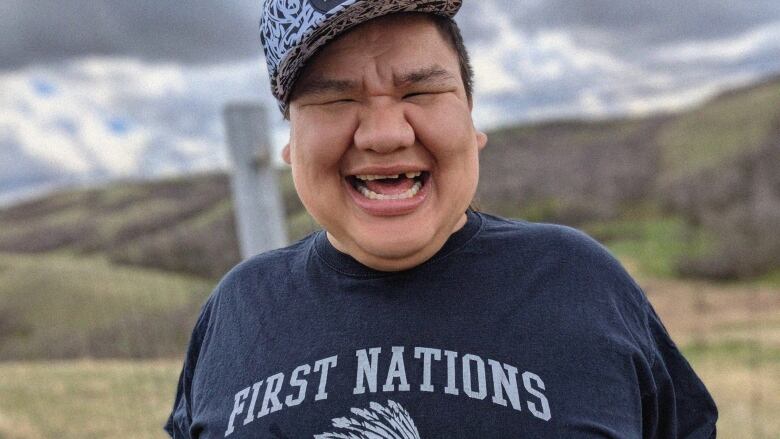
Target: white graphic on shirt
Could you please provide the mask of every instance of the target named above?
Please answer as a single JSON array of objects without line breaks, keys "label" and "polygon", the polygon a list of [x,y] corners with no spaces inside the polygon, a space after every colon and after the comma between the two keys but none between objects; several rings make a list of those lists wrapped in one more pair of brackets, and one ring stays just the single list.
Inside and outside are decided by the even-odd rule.
[{"label": "white graphic on shirt", "polygon": [[[295,409],[306,403],[326,403],[331,394],[373,395],[409,392],[420,392],[425,395],[436,393],[457,396],[462,399],[487,400],[496,405],[549,422],[552,416],[545,383],[539,375],[530,371],[522,371],[513,365],[470,353],[464,353],[433,347],[377,346],[355,350],[355,357],[340,359],[335,355],[299,365],[291,371],[279,371],[269,376],[261,377],[224,400],[224,414],[226,422],[224,437],[229,437],[237,430],[246,428],[255,421],[291,408]],[[332,420],[335,427],[347,426],[352,428],[372,420],[365,417],[373,411],[353,409],[352,413],[358,416],[357,420],[342,418]],[[343,430],[321,438],[380,439],[404,438],[409,436],[344,435]],[[387,408],[372,405],[377,420],[381,414],[409,415],[399,406],[391,401]],[[355,376],[354,388],[345,387],[344,377]],[[344,371],[345,365],[352,370]]]},{"label": "white graphic on shirt", "polygon": [[332,419],[332,425],[340,430],[313,436],[316,439],[372,439],[376,438],[389,439],[421,439],[418,431],[409,413],[399,404],[389,399],[386,407],[376,402],[370,402],[370,409],[351,408],[351,413],[358,418],[344,417]]}]

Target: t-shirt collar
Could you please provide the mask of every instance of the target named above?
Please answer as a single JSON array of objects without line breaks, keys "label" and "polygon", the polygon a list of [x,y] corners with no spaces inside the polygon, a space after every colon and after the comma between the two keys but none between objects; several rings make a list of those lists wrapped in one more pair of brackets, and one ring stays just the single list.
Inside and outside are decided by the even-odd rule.
[{"label": "t-shirt collar", "polygon": [[350,276],[359,277],[384,277],[416,270],[434,263],[446,257],[459,249],[478,233],[483,223],[483,217],[478,213],[471,210],[466,212],[467,220],[464,226],[451,235],[440,250],[431,258],[419,265],[403,271],[393,272],[379,271],[366,266],[359,262],[351,256],[336,249],[327,238],[325,230],[318,232],[314,238],[314,250],[318,257],[322,259],[324,263],[340,273]]}]

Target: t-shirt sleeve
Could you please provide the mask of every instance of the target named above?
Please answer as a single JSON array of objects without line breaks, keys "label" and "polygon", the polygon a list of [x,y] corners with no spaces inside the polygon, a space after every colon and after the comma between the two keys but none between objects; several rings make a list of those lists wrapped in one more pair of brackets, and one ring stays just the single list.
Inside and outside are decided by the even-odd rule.
[{"label": "t-shirt sleeve", "polygon": [[193,376],[207,328],[209,323],[213,298],[213,294],[203,306],[191,336],[184,362],[179,378],[173,409],[164,427],[165,431],[174,439],[191,439],[190,428],[192,419],[191,402],[191,388]]},{"label": "t-shirt sleeve", "polygon": [[651,365],[653,390],[643,396],[643,410],[653,416],[644,416],[645,424],[644,429],[646,438],[714,439],[716,434],[717,409],[713,400],[706,388],[672,340],[651,305],[647,302],[648,323],[654,351]]},{"label": "t-shirt sleeve", "polygon": [[[608,291],[631,338],[642,353],[642,358],[635,364],[641,399],[642,436],[646,439],[706,439],[715,438],[715,425],[717,418],[717,408],[707,389],[672,340],[644,292],[606,248],[576,230],[564,229],[568,231],[566,238],[576,240],[576,247],[582,256],[577,262],[576,267],[589,267],[589,277],[599,280],[601,288],[594,288],[593,291]],[[599,297],[593,301],[600,302],[603,297]]]}]

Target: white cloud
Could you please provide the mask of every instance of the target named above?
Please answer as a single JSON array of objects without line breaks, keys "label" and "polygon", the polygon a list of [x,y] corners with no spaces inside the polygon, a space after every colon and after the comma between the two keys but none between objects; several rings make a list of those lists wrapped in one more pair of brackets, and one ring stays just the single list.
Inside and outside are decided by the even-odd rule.
[{"label": "white cloud", "polygon": [[[138,61],[119,60],[113,61],[90,59],[72,65],[70,69],[60,70],[37,68],[0,77],[2,88],[11,91],[12,98],[1,99],[3,135],[22,145],[28,153],[75,173],[97,173],[131,177],[137,170],[137,157],[151,137],[148,127],[134,123],[134,116],[122,108],[122,97],[130,94],[148,99],[160,98],[164,93],[181,92],[183,83],[173,66],[143,66]],[[15,111],[14,106],[20,103],[26,111]],[[46,93],[40,93],[41,83],[46,88]],[[36,78],[34,84],[29,78]]]},{"label": "white cloud", "polygon": [[481,13],[495,17],[495,25],[494,29],[498,32],[496,40],[490,41],[476,42],[474,46],[469,48],[475,75],[475,93],[484,94],[496,94],[519,89],[523,86],[504,65],[506,61],[514,58],[523,46],[524,38],[512,25],[508,17],[497,14],[490,3],[484,3],[480,5],[482,9]]},{"label": "white cloud", "polygon": [[602,116],[606,115],[608,111],[608,107],[603,97],[593,90],[583,90],[578,97],[577,103],[582,110],[587,114],[593,116]]},{"label": "white cloud", "polygon": [[[576,33],[563,28],[528,31],[506,25],[507,18],[497,18],[496,39],[479,42],[479,49],[486,48],[485,53],[477,56],[481,62],[475,64],[478,82],[476,92],[475,120],[481,128],[486,129],[520,121],[535,121],[544,119],[621,117],[626,115],[643,116],[658,112],[678,111],[702,102],[727,88],[746,84],[780,67],[780,23],[761,27],[731,39],[691,42],[650,50],[645,57],[639,52],[626,57],[605,47],[593,46],[575,37]],[[479,78],[489,78],[497,72],[500,86],[479,87]]]},{"label": "white cloud", "polygon": [[642,116],[661,111],[671,111],[684,109],[699,104],[726,89],[745,86],[758,79],[754,75],[747,73],[734,74],[736,75],[708,79],[692,86],[679,87],[675,89],[664,90],[651,95],[626,96],[618,107],[618,111],[638,116]]},{"label": "white cloud", "polygon": [[[77,92],[84,95],[92,94],[115,99],[123,94],[132,93],[139,97],[150,98],[159,98],[172,94],[183,93],[186,89],[186,85],[183,70],[180,65],[168,63],[147,64],[136,59],[120,58],[103,58],[89,57],[74,63],[71,68],[71,75],[85,79],[74,84],[78,86]],[[99,86],[98,90],[85,90],[90,87],[90,83]]]},{"label": "white cloud", "polygon": [[[554,118],[638,115],[683,108],[695,104],[725,88],[780,70],[780,24],[772,11],[780,10],[772,0],[715,5],[705,0],[682,6],[668,2],[640,5],[643,14],[636,14],[636,6],[606,1],[533,0],[520,6],[507,0],[487,0],[465,4],[458,20],[463,26],[476,74],[474,121],[482,130],[510,123]],[[222,106],[229,101],[260,101],[268,106],[274,158],[287,139],[287,128],[276,108],[254,34],[244,28],[234,42],[240,51],[217,45],[205,47],[201,56],[192,36],[206,33],[193,31],[159,37],[140,30],[132,50],[94,50],[78,41],[75,53],[90,56],[55,65],[30,67],[0,75],[0,148],[10,144],[1,167],[15,165],[5,158],[22,151],[26,156],[22,166],[52,167],[71,176],[88,179],[109,176],[154,176],[228,167],[222,123]],[[232,5],[219,23],[196,14],[186,18],[207,27],[231,28],[235,12],[247,6]],[[170,51],[194,50],[177,60],[244,60],[207,65],[172,64]],[[19,60],[6,66],[35,65],[29,51],[18,51]],[[0,185],[22,174],[0,170]],[[39,180],[59,178],[59,173],[46,171],[35,174]],[[140,58],[96,57],[96,53],[136,55]],[[52,42],[47,59],[63,51]],[[139,9],[129,4],[116,14],[135,12]],[[156,29],[157,17],[148,26],[137,29]],[[756,12],[765,11],[766,18],[756,19]],[[223,50],[239,55],[221,57]],[[142,25],[146,17],[134,17]]]},{"label": "white cloud", "polygon": [[227,167],[227,157],[222,126],[222,105],[233,100],[253,100],[270,104],[270,116],[276,120],[278,111],[270,96],[260,59],[220,65],[188,68],[171,64],[148,64],[136,60],[87,58],[57,67],[33,67],[0,76],[0,141],[17,145],[31,159],[26,163],[46,163],[79,180],[90,180],[114,177],[157,176]]},{"label": "white cloud", "polygon": [[[71,172],[85,172],[90,167],[79,152],[71,136],[62,133],[50,128],[58,117],[64,116],[61,111],[67,102],[58,91],[46,96],[37,95],[30,80],[31,74],[17,73],[0,77],[0,86],[5,92],[0,97],[0,139],[13,141],[26,145],[29,153],[50,163],[55,164]],[[41,74],[36,72],[35,77]]]},{"label": "white cloud", "polygon": [[490,102],[477,100],[474,105],[474,108],[472,114],[475,126],[482,130],[487,130],[494,128],[508,121],[506,109],[499,105],[491,104]]},{"label": "white cloud", "polygon": [[740,60],[763,51],[772,51],[777,52],[780,48],[780,21],[762,26],[744,33],[735,38],[726,38],[714,40],[687,41],[664,46],[657,49],[655,58],[662,62],[696,63],[705,61],[714,62],[731,62]]}]

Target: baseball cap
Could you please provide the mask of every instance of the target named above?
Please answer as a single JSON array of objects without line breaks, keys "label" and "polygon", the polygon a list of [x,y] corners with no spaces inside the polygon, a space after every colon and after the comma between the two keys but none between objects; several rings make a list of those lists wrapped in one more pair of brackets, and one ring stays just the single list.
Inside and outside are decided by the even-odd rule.
[{"label": "baseball cap", "polygon": [[305,63],[319,48],[342,33],[357,25],[377,17],[399,12],[424,12],[453,17],[461,6],[462,0],[266,0],[262,12],[260,21],[261,39],[265,54],[271,83],[272,93],[278,101],[280,109],[284,114],[292,87]]}]

